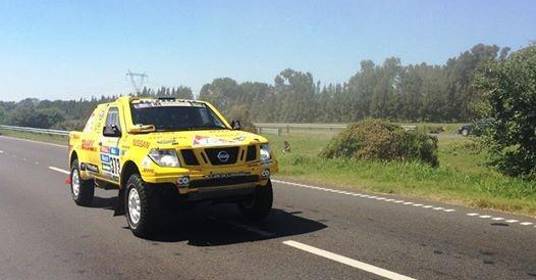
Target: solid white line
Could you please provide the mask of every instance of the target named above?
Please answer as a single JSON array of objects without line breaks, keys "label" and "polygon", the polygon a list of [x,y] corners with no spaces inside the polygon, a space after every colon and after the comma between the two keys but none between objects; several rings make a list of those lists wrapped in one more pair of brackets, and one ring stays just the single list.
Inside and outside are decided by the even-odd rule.
[{"label": "solid white line", "polygon": [[65,174],[70,175],[70,172],[66,170],[52,166],[47,167],[51,170]]},{"label": "solid white line", "polygon": [[291,240],[282,242],[284,244],[318,256],[322,257],[365,271],[388,279],[397,280],[416,280],[413,278],[409,277],[381,268],[362,262],[340,255],[314,247],[298,242]]},{"label": "solid white line", "polygon": [[40,141],[26,139],[14,137],[6,136],[4,136],[2,134],[1,138],[5,138],[14,140],[30,142],[35,143],[43,144],[48,145],[65,148],[68,145],[63,145],[51,143]]}]

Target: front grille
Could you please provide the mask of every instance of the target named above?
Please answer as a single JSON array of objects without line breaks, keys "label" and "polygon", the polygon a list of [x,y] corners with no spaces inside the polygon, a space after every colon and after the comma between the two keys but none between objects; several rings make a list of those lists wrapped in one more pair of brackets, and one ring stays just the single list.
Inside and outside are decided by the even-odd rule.
[{"label": "front grille", "polygon": [[249,145],[247,149],[247,152],[246,161],[252,161],[256,159],[257,153],[256,145]]},{"label": "front grille", "polygon": [[238,155],[239,147],[229,147],[227,148],[206,148],[205,151],[212,165],[217,165],[232,164],[236,163]]},{"label": "front grille", "polygon": [[184,149],[186,150],[181,150],[181,154],[184,160],[186,165],[199,165],[199,163],[195,155],[191,149]]},{"label": "front grille", "polygon": [[222,178],[214,178],[208,179],[194,180],[190,182],[190,187],[194,188],[211,187],[223,186],[239,184],[258,182],[258,175],[248,175],[246,176],[241,176]]}]

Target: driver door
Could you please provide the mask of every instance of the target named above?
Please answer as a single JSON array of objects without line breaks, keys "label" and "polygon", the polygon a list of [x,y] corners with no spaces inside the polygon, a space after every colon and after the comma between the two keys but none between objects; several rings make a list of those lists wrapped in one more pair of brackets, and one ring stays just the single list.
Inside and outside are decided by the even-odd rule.
[{"label": "driver door", "polygon": [[121,166],[120,165],[120,150],[119,145],[122,134],[122,130],[119,111],[118,107],[109,107],[104,127],[103,128],[99,143],[100,149],[100,177],[103,179],[114,182],[119,182]]}]

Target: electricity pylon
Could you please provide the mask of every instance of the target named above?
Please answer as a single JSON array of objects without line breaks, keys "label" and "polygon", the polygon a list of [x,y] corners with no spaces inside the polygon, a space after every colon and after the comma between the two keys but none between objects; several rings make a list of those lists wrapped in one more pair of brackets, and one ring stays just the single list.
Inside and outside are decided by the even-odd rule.
[{"label": "electricity pylon", "polygon": [[126,75],[130,80],[133,87],[137,95],[139,95],[143,86],[145,82],[148,77],[148,75],[144,73],[135,73],[128,70],[128,71],[126,74]]}]

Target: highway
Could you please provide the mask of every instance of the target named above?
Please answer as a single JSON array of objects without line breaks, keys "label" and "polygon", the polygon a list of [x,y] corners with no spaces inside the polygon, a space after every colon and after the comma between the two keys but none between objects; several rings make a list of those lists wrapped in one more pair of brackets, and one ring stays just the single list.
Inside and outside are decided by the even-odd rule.
[{"label": "highway", "polygon": [[151,241],[137,238],[127,229],[125,216],[113,216],[112,208],[117,191],[97,190],[93,207],[79,207],[75,205],[65,184],[67,164],[65,146],[0,137],[0,279],[536,279],[536,220],[532,218],[388,195],[368,194],[356,191],[331,188],[319,182],[314,185],[290,184],[279,180],[274,183],[274,210],[270,217],[259,225],[247,224],[232,205],[215,205],[186,210],[168,221],[169,226]]}]

